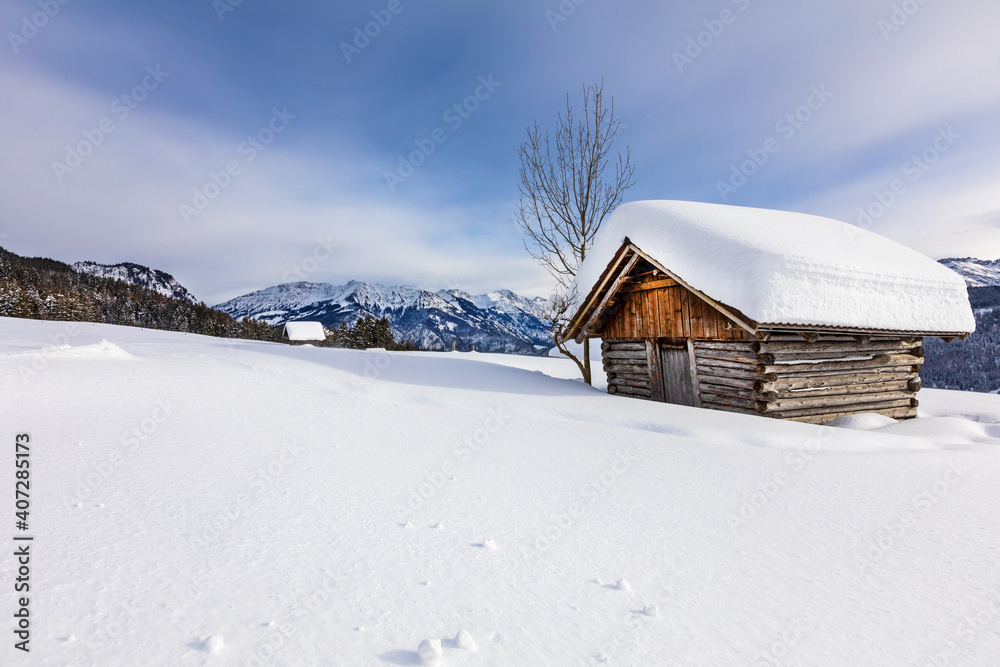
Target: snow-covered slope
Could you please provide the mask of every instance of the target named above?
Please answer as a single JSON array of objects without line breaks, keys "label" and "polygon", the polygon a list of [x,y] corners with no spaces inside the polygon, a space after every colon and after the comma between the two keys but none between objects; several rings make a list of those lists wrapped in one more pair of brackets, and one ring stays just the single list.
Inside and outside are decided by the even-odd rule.
[{"label": "snow-covered slope", "polygon": [[199,303],[196,298],[171,275],[159,270],[131,263],[121,263],[113,265],[105,265],[92,262],[78,262],[71,265],[75,271],[100,277],[116,279],[149,289],[165,296],[182,300],[192,303]]},{"label": "snow-covered slope", "polygon": [[505,290],[475,296],[459,290],[444,290],[434,293],[411,286],[392,286],[352,281],[342,286],[303,282],[275,286],[236,298],[215,307],[237,318],[250,317],[276,324],[292,320],[314,320],[322,322],[328,329],[336,329],[341,321],[351,323],[363,316],[387,317],[397,338],[410,340],[427,349],[438,350],[451,349],[453,341],[461,349],[469,350],[474,344],[479,351],[535,354],[553,345],[545,320],[545,299],[530,299]]},{"label": "snow-covered slope", "polygon": [[623,204],[605,221],[576,277],[576,297],[584,300],[626,238],[686,284],[735,309],[759,323],[826,326],[903,331],[969,333],[976,327],[963,280],[928,257],[868,230],[827,218],[774,210],[680,201],[642,201]]},{"label": "snow-covered slope", "polygon": [[942,264],[963,276],[970,287],[1000,287],[1000,259],[992,260],[986,260],[974,258],[948,258],[939,260]]},{"label": "snow-covered slope", "polygon": [[[0,533],[9,546],[14,528],[14,434],[31,435],[31,515],[31,615],[31,654],[3,646],[3,665],[191,665],[417,665],[422,641],[439,639],[444,665],[808,665],[812,666],[993,665],[1000,663],[999,518],[996,493],[1000,478],[1000,396],[922,390],[921,419],[895,424],[854,419],[850,429],[811,426],[613,397],[572,380],[572,362],[542,357],[449,353],[379,353],[225,340],[151,330],[0,318],[0,379],[9,454],[0,463],[0,490],[11,514]],[[0,585],[10,592],[18,571],[10,552],[0,560]],[[4,595],[5,614],[14,614],[14,595]]]}]

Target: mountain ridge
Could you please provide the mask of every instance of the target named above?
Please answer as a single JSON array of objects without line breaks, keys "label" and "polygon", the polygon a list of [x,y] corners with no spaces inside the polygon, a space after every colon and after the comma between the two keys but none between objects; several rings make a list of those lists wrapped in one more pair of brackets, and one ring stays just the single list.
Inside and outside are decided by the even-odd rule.
[{"label": "mountain ridge", "polygon": [[409,340],[426,349],[470,349],[474,345],[479,351],[527,354],[543,354],[553,345],[545,315],[547,300],[540,297],[530,298],[502,289],[475,295],[459,289],[441,290],[433,292],[410,285],[396,286],[352,280],[343,285],[305,282],[285,283],[246,294],[216,305],[216,309],[238,318],[249,317],[273,324],[294,320],[315,320],[334,330],[342,321],[350,324],[365,316],[376,318],[387,317],[397,339]]},{"label": "mountain ridge", "polygon": [[149,289],[165,296],[182,300],[195,305],[200,302],[182,285],[171,275],[163,271],[130,262],[124,262],[108,265],[90,261],[80,261],[70,265],[72,269],[78,273],[84,273],[102,278],[111,278]]},{"label": "mountain ridge", "polygon": [[937,260],[942,264],[963,276],[969,287],[1000,287],[1000,259],[988,260],[970,257],[963,258],[948,258]]}]

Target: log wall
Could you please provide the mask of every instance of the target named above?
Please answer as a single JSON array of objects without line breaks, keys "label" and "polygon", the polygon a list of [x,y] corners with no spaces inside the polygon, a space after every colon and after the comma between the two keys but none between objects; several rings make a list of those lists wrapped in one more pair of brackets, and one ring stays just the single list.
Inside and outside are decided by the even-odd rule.
[{"label": "log wall", "polygon": [[603,366],[608,378],[608,393],[650,400],[662,400],[662,388],[659,375],[656,371],[658,364],[658,351],[654,351],[655,346],[644,340],[630,340],[620,341],[604,340],[602,344],[602,352]]},{"label": "log wall", "polygon": [[793,333],[772,335],[766,342],[695,340],[694,346],[701,401],[705,407],[790,420],[821,424],[841,416],[866,412],[877,412],[896,419],[915,418],[918,404],[916,395],[920,388],[919,369],[923,361],[922,340],[880,337],[861,342],[850,336],[822,335],[812,343]]}]

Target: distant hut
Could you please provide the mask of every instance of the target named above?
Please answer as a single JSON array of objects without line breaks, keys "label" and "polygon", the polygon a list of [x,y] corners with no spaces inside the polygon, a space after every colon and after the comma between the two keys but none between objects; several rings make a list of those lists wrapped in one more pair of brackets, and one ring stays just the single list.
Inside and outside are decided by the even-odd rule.
[{"label": "distant hut", "polygon": [[302,344],[316,342],[322,342],[326,340],[326,335],[323,327],[320,322],[308,321],[299,321],[285,323],[282,334],[282,338],[287,340],[292,343]]},{"label": "distant hut", "polygon": [[608,218],[577,275],[567,339],[600,338],[609,394],[820,424],[847,415],[873,411],[897,419],[916,417],[924,336],[938,336],[950,342],[974,332],[975,324],[963,278],[927,257],[872,232],[834,220],[795,213],[686,202],[650,201],[623,204]]}]

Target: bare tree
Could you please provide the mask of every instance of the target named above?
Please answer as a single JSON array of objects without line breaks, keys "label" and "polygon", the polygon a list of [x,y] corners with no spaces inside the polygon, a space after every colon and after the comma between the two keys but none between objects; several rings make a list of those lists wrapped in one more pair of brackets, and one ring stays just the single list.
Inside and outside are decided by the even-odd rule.
[{"label": "bare tree", "polygon": [[520,171],[520,201],[515,215],[526,236],[525,248],[557,281],[556,292],[549,306],[555,343],[560,352],[574,361],[580,369],[585,381],[591,383],[589,340],[585,340],[583,361],[573,354],[562,339],[578,294],[572,292],[573,281],[605,217],[621,203],[624,193],[633,183],[634,168],[630,161],[630,150],[618,154],[613,174],[606,174],[611,148],[619,128],[619,122],[614,113],[613,100],[606,107],[602,83],[583,87],[583,120],[575,122],[568,94],[565,115],[560,112],[553,136],[541,133],[537,121],[527,129],[527,140],[519,147]]}]

